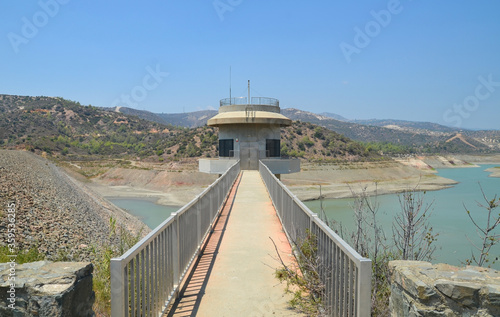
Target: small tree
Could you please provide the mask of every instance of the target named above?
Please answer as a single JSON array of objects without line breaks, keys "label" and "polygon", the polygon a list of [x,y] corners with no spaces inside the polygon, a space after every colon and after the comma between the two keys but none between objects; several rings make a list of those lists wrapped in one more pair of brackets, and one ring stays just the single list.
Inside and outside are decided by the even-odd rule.
[{"label": "small tree", "polygon": [[281,257],[274,241],[270,238],[273,243],[280,262],[282,267],[275,270],[275,277],[281,282],[286,282],[285,292],[294,296],[289,302],[290,306],[299,312],[307,314],[307,316],[328,316],[326,308],[323,304],[322,298],[324,298],[325,286],[321,280],[319,273],[322,268],[322,263],[317,253],[318,248],[316,235],[312,233],[307,228],[304,239],[299,239],[295,244],[294,251],[296,255],[297,263],[290,266],[286,265]]},{"label": "small tree", "polygon": [[428,223],[427,219],[430,214],[429,211],[433,203],[428,204],[424,204],[424,197],[426,192],[420,193],[413,191],[406,191],[398,197],[401,208],[401,213],[397,214],[393,223],[393,235],[395,246],[402,260],[423,260],[430,261],[436,248],[433,243],[436,239],[438,234],[433,234],[432,228]]},{"label": "small tree", "polygon": [[477,257],[472,251],[471,258],[466,260],[467,265],[475,264],[481,267],[487,263],[488,263],[488,268],[498,260],[498,255],[491,261],[489,253],[492,247],[500,241],[500,234],[493,232],[500,224],[500,212],[498,215],[493,211],[500,206],[500,199],[495,195],[493,199],[489,200],[480,184],[479,184],[483,197],[486,203],[485,205],[478,202],[478,206],[486,210],[487,212],[486,226],[480,226],[472,216],[464,203],[464,207],[469,217],[476,228],[477,233],[482,242],[480,246],[476,245],[468,238],[473,247],[479,251],[479,256]]},{"label": "small tree", "polygon": [[371,304],[372,316],[389,316],[389,297],[390,293],[389,280],[388,262],[392,259],[392,255],[386,243],[386,237],[383,229],[378,221],[379,205],[377,201],[377,183],[375,183],[375,198],[370,198],[367,192],[367,186],[363,187],[359,193],[355,193],[351,187],[351,194],[355,197],[353,206],[355,226],[350,238],[351,246],[362,256],[372,259],[372,293]]}]

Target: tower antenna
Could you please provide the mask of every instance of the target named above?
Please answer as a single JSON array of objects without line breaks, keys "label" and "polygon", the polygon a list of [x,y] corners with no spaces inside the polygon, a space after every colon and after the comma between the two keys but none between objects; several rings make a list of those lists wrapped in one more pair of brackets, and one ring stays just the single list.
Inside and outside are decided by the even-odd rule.
[{"label": "tower antenna", "polygon": [[231,93],[231,65],[230,67],[230,75],[229,73],[230,77],[229,75],[230,83],[229,91],[230,95],[230,104],[232,104]]},{"label": "tower antenna", "polygon": [[250,80],[248,80],[248,104],[252,103],[250,101]]}]

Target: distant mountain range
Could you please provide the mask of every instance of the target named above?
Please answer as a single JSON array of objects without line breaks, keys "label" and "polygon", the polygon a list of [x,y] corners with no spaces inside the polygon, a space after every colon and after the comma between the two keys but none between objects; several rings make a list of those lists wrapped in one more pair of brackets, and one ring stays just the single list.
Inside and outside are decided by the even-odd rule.
[{"label": "distant mountain range", "polygon": [[136,116],[143,119],[163,124],[170,124],[176,126],[182,127],[193,128],[204,126],[211,117],[215,116],[218,112],[215,110],[205,110],[193,112],[181,113],[153,113],[148,111],[142,110],[138,110],[130,108],[124,107],[118,107],[114,108],[106,108],[104,109],[119,112],[124,114]]},{"label": "distant mountain range", "polygon": [[[456,152],[463,151],[467,152],[500,151],[500,130],[485,130],[481,131],[461,130],[429,122],[421,122],[386,119],[358,120],[350,120],[336,114],[326,112],[319,114],[293,108],[281,109],[281,113],[293,120],[306,122],[321,126],[355,140],[365,142],[377,142],[390,143],[413,147],[420,150],[433,151],[447,151]],[[191,128],[205,125],[208,119],[217,114],[216,110],[207,110],[183,113],[167,114],[163,113],[159,114],[122,107],[117,110],[125,114],[135,115],[141,118],[165,124]],[[455,138],[458,134],[460,137]]]},{"label": "distant mountain range", "polygon": [[[78,103],[60,98],[0,95],[0,147],[13,148],[21,148],[73,155],[134,155],[142,157],[161,156],[165,158],[172,156],[180,158],[186,155],[192,157],[201,155],[212,156],[216,154],[217,139],[216,129],[206,126],[207,120],[218,113],[214,110],[207,110],[175,114],[155,113],[123,107],[105,108],[83,106]],[[432,123],[395,120],[378,120],[352,121],[331,113],[317,114],[299,109],[287,108],[280,111],[295,122],[292,126],[283,130],[283,155],[294,155],[307,157],[350,157],[358,155],[367,155],[373,158],[373,151],[392,154],[419,153],[500,153],[500,130],[471,131],[467,130],[458,130]],[[348,139],[365,143],[361,148],[354,144],[350,144]],[[344,144],[345,148],[336,148],[337,140],[339,144]]]}]

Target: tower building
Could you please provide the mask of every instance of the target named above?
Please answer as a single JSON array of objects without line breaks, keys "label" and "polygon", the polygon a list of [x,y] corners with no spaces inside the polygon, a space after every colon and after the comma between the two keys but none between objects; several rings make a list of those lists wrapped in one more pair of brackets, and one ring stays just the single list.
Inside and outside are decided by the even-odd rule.
[{"label": "tower building", "polygon": [[219,113],[207,122],[208,126],[219,127],[219,159],[203,159],[199,161],[199,168],[201,172],[221,174],[239,158],[241,170],[258,170],[260,160],[275,174],[282,174],[300,172],[300,161],[296,159],[282,159],[280,153],[281,147],[280,128],[291,125],[292,121],[280,113],[279,101],[275,98],[259,97],[243,97],[227,98],[220,100]]}]

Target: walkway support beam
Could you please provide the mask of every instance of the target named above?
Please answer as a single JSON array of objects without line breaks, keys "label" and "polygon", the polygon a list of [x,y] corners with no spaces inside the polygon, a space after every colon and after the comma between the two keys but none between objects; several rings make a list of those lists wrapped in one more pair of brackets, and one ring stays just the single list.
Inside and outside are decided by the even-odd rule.
[{"label": "walkway support beam", "polygon": [[305,238],[307,229],[316,236],[318,249],[317,254],[320,260],[320,278],[325,287],[323,302],[329,316],[336,316],[369,317],[371,313],[371,275],[372,269],[371,260],[361,256],[305,205],[273,174],[265,164],[259,161],[259,171],[266,186],[283,228],[292,246],[296,246],[298,240]]}]

